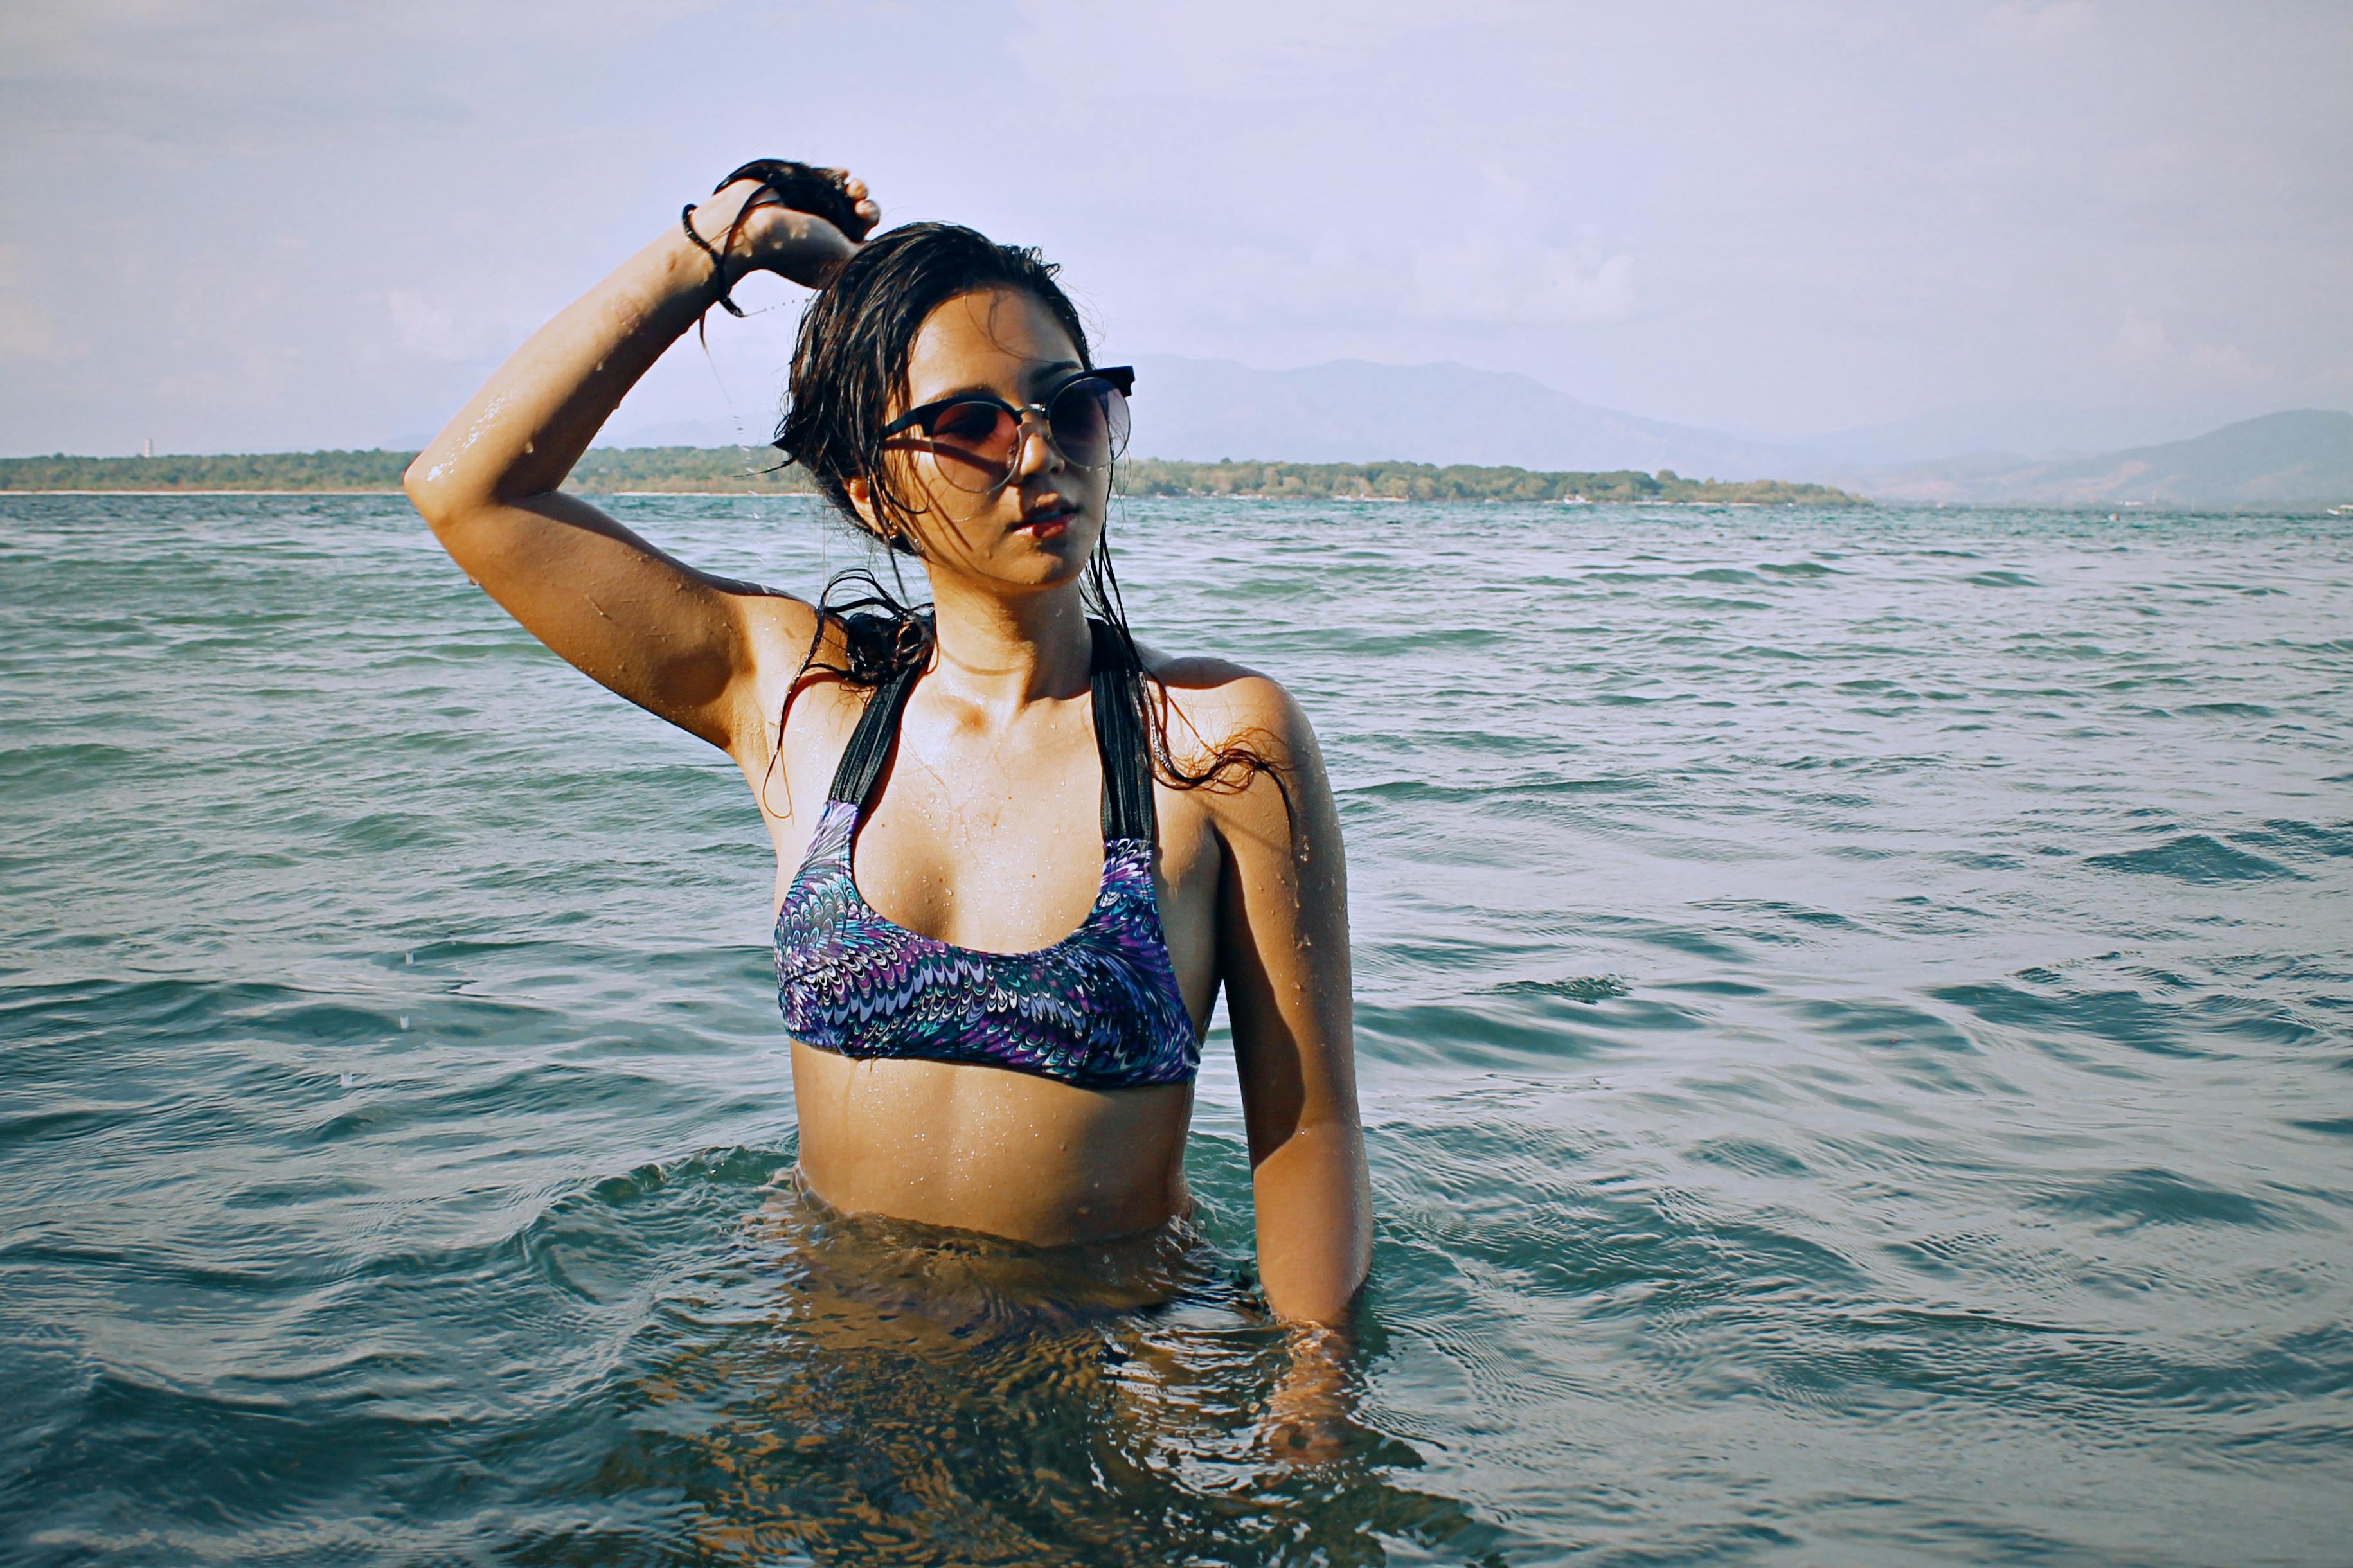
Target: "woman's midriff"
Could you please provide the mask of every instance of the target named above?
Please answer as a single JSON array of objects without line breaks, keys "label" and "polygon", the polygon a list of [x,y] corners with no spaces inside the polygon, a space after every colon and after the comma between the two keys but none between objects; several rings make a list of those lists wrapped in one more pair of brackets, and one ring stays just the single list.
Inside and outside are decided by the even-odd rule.
[{"label": "woman's midriff", "polygon": [[1164,1224],[1190,1206],[1182,1164],[1192,1100],[1191,1083],[1109,1090],[1084,1089],[1038,1076],[989,1067],[904,1059],[852,1059],[795,1043],[793,1056],[802,1178],[818,1197],[838,1209],[989,1234],[1039,1246],[1058,1246],[1134,1234]]}]

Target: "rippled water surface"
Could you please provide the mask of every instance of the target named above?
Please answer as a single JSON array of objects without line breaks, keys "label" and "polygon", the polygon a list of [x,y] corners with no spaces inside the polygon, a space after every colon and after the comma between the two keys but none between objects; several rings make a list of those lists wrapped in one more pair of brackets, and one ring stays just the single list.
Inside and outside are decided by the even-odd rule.
[{"label": "rippled water surface", "polygon": [[[1229,1051],[1212,1037],[1189,1166],[1204,1208],[1171,1306],[1139,1315],[1087,1294],[1117,1259],[991,1257],[820,1214],[791,1193],[794,1112],[764,942],[772,864],[744,785],[724,760],[575,676],[471,590],[395,498],[0,497],[0,1557],[32,1563],[2343,1563],[2353,1479],[2353,548],[2336,521],[1967,512],[1135,502],[1117,526],[1132,615],[1150,642],[1239,655],[1293,686],[1324,734],[1350,839],[1363,1080],[1381,1230],[1356,1363],[1362,1439],[1322,1466],[1270,1459],[1257,1425],[1287,1352],[1250,1304],[1248,1172]],[[860,555],[797,500],[621,500],[628,520],[697,563],[804,590]]]}]

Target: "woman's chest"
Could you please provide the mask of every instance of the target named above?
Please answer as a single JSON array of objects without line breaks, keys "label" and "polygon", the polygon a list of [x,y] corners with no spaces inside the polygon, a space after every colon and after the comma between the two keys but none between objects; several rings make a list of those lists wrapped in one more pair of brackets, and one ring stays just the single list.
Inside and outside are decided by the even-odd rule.
[{"label": "woman's chest", "polygon": [[[1010,764],[987,750],[933,744],[904,735],[859,821],[846,851],[859,900],[883,921],[954,946],[997,953],[1029,953],[1059,944],[1095,916],[1107,893],[1103,772],[1090,729],[1071,736],[1032,738]],[[1155,914],[1182,994],[1197,1026],[1205,1022],[1216,992],[1216,939],[1220,857],[1208,817],[1190,792],[1155,789],[1157,824],[1152,864]],[[778,855],[777,900],[781,904],[806,859],[823,795],[795,780],[790,793],[797,810],[768,820]]]}]

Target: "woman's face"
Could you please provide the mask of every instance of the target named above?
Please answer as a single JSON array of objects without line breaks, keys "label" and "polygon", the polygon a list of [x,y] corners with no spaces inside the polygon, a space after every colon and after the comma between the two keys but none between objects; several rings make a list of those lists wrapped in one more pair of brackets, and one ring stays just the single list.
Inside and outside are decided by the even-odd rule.
[{"label": "woman's face", "polygon": [[[1111,469],[1075,468],[1045,435],[1042,420],[1026,419],[1011,477],[997,488],[974,492],[949,481],[919,429],[885,443],[893,489],[915,515],[903,522],[934,576],[945,572],[981,586],[1021,592],[1059,586],[1077,578],[1102,538]],[[889,416],[965,393],[988,393],[1018,408],[1039,402],[1083,368],[1077,346],[1042,302],[1026,290],[996,286],[948,300],[931,312],[912,343],[903,400],[894,402]],[[869,487],[853,481],[850,497],[871,522],[890,523],[873,512]]]}]

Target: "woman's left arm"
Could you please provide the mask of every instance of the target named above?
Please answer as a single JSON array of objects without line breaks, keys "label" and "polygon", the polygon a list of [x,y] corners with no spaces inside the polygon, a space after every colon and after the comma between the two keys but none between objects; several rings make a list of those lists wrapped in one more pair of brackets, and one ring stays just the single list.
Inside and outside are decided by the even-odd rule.
[{"label": "woman's left arm", "polygon": [[1305,716],[1279,684],[1256,674],[1241,674],[1216,688],[1220,722],[1201,729],[1252,747],[1281,771],[1281,781],[1260,773],[1235,792],[1208,792],[1227,857],[1219,923],[1219,961],[1241,1086],[1253,1184],[1260,1272],[1271,1309],[1292,1323],[1339,1325],[1367,1273],[1371,1242],[1370,1191],[1356,1086],[1345,860],[1337,817],[1320,752]]}]

